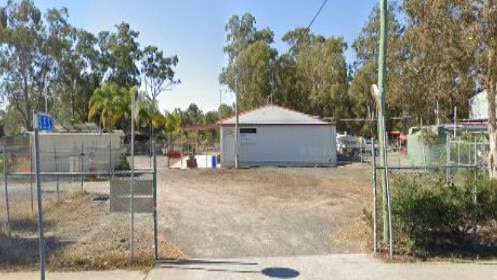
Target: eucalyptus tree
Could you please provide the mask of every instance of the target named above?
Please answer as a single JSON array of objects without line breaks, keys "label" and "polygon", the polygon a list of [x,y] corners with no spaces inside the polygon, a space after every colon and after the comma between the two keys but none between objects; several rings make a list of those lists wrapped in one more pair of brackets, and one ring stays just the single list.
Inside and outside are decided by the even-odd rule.
[{"label": "eucalyptus tree", "polygon": [[463,36],[467,52],[472,54],[474,63],[474,68],[472,73],[476,83],[484,87],[487,93],[489,107],[488,116],[488,128],[490,149],[488,155],[487,167],[490,177],[497,178],[497,117],[496,119],[497,100],[497,4],[496,0],[472,0],[468,1],[458,1],[458,12],[461,16],[461,20],[464,25]]},{"label": "eucalyptus tree", "polygon": [[150,45],[145,47],[142,53],[142,59],[141,61],[142,65],[141,72],[143,76],[146,91],[150,93],[153,100],[157,98],[159,94],[166,90],[171,86],[177,83],[181,83],[179,79],[175,79],[175,73],[173,68],[178,64],[178,57],[174,55],[168,57],[164,56],[164,53],[156,47]]},{"label": "eucalyptus tree", "polygon": [[[380,20],[379,7],[377,4],[371,12],[367,21],[363,27],[359,35],[352,44],[352,47],[356,53],[356,60],[352,66],[352,80],[348,91],[351,102],[351,117],[361,120],[354,124],[356,131],[362,135],[374,135],[373,131],[375,126],[370,122],[375,118],[376,106],[376,102],[371,93],[371,86],[377,83],[378,79],[378,70],[377,72],[379,47]],[[399,8],[395,2],[389,2],[387,12],[387,22],[388,34],[387,43],[388,47],[387,66],[387,83],[388,87],[387,104],[388,108],[387,112],[387,116],[397,116],[404,106],[398,99],[404,93],[400,84],[400,75],[402,71],[403,51],[401,43],[404,29],[398,18]]]},{"label": "eucalyptus tree", "polygon": [[45,15],[29,0],[23,0],[18,4],[9,0],[6,5],[0,8],[0,73],[2,77],[1,90],[4,99],[8,101],[11,109],[18,110],[22,118],[23,126],[29,130],[32,126],[32,109],[43,110],[43,96],[46,92],[48,85],[58,79],[61,56],[72,45],[72,29],[67,21],[68,15],[66,9],[49,9]]},{"label": "eucalyptus tree", "polygon": [[75,41],[70,49],[62,54],[62,58],[60,63],[59,76],[56,91],[58,92],[55,107],[57,108],[56,115],[59,122],[64,123],[80,123],[86,121],[89,112],[88,103],[95,89],[99,87],[103,79],[104,71],[99,63],[100,57],[96,35],[81,29],[74,28],[73,30]]},{"label": "eucalyptus tree", "polygon": [[402,7],[405,13],[407,26],[404,37],[404,44],[406,57],[405,64],[403,68],[402,83],[404,87],[404,94],[399,101],[404,104],[410,104],[410,108],[417,108],[410,112],[419,118],[423,118],[429,123],[434,123],[437,119],[441,122],[451,122],[453,118],[453,108],[457,107],[458,114],[464,116],[468,115],[469,104],[468,99],[474,94],[475,82],[472,76],[474,61],[473,53],[468,49],[464,27],[464,23],[466,15],[463,11],[471,6],[470,1],[448,0],[437,0],[427,1],[405,0]]},{"label": "eucalyptus tree", "polygon": [[132,29],[128,23],[124,22],[116,26],[116,32],[102,31],[98,33],[98,42],[101,53],[100,62],[104,69],[106,70],[104,79],[117,84],[123,87],[129,88],[140,85],[140,72],[137,65],[142,55],[142,53],[137,40],[139,35],[139,32]]},{"label": "eucalyptus tree", "polygon": [[226,34],[226,43],[224,50],[228,57],[228,65],[222,69],[219,79],[221,84],[227,85],[230,89],[239,95],[239,109],[246,110],[258,106],[263,105],[268,97],[271,93],[271,82],[272,68],[278,52],[270,46],[275,38],[273,33],[268,27],[258,31],[255,25],[256,21],[253,15],[247,13],[242,16],[233,15],[229,20],[225,27]]},{"label": "eucalyptus tree", "polygon": [[165,57],[162,50],[161,52],[157,47],[148,45],[142,52],[142,73],[144,81],[145,91],[150,93],[150,102],[156,106],[149,106],[150,109],[149,114],[150,142],[152,142],[154,135],[154,130],[163,125],[154,126],[154,117],[158,119],[158,109],[156,103],[156,98],[164,91],[175,84],[180,83],[180,80],[174,80],[175,73],[173,69],[178,63],[178,57],[175,55],[169,57]]},{"label": "eucalyptus tree", "polygon": [[289,52],[281,55],[277,64],[277,88],[284,105],[304,112],[325,117],[339,118],[347,115],[348,101],[347,89],[348,85],[348,69],[344,54],[348,46],[342,38],[328,37],[311,33],[305,28],[297,28],[286,33],[281,40],[289,45]]}]

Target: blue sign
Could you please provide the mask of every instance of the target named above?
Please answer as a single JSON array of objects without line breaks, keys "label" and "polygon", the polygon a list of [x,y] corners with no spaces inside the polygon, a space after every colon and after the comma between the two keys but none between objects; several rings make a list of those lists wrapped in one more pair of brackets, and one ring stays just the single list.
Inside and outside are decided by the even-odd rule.
[{"label": "blue sign", "polygon": [[53,132],[54,130],[54,121],[52,117],[48,114],[43,113],[39,113],[35,115],[35,126],[40,130],[44,131]]}]

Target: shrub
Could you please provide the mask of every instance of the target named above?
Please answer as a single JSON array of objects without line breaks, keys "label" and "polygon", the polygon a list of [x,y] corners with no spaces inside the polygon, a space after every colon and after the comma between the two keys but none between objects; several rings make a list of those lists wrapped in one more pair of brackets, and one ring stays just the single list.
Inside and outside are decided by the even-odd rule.
[{"label": "shrub", "polygon": [[116,166],[115,169],[117,171],[127,171],[131,169],[128,161],[127,160],[126,154],[122,153],[121,155],[120,153],[119,161]]},{"label": "shrub", "polygon": [[[403,175],[393,177],[392,211],[394,226],[394,235],[397,243],[402,245],[399,249],[408,253],[433,252],[439,248],[458,247],[462,250],[467,244],[471,247],[475,225],[485,225],[495,220],[497,207],[497,182],[478,176],[470,172],[456,174],[459,184],[447,184],[441,173]],[[430,180],[426,178],[437,177],[437,180]]]}]

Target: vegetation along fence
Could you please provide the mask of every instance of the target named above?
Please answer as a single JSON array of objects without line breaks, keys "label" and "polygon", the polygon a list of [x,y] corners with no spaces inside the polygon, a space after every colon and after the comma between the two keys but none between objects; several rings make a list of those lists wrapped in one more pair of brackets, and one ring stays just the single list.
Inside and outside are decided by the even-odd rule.
[{"label": "vegetation along fence", "polygon": [[[381,194],[379,180],[373,180],[375,205],[373,213],[375,250],[381,231],[383,244],[392,244],[391,251],[395,251],[397,255],[424,257],[495,257],[497,250],[497,237],[495,233],[497,229],[497,186],[495,181],[489,180],[482,166],[460,165],[454,166],[422,167],[387,167],[389,192],[386,201]],[[376,179],[383,172],[384,168],[375,168]],[[382,219],[387,217],[390,212],[391,219]],[[375,222],[381,220],[385,222]]]}]

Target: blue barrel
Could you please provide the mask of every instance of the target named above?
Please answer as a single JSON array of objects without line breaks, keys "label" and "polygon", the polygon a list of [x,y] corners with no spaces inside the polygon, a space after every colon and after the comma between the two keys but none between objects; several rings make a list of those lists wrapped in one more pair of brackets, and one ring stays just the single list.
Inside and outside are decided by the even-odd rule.
[{"label": "blue barrel", "polygon": [[212,167],[213,168],[215,169],[217,165],[217,155],[213,155],[211,159],[211,163]]}]

